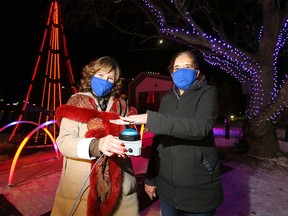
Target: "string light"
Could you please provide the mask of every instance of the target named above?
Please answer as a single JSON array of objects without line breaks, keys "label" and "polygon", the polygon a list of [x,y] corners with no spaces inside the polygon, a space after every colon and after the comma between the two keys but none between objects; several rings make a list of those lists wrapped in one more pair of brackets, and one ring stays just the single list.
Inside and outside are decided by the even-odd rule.
[{"label": "string light", "polygon": [[[186,19],[187,28],[179,28],[176,26],[169,26],[166,24],[165,17],[162,12],[149,0],[143,0],[144,5],[149,9],[151,14],[155,16],[159,26],[160,31],[167,36],[178,40],[179,41],[185,41],[188,35],[192,39],[205,41],[205,47],[211,49],[211,54],[206,54],[202,52],[204,59],[210,64],[218,67],[237,79],[241,84],[249,84],[251,88],[251,93],[248,110],[247,109],[248,118],[252,119],[256,117],[260,119],[264,117],[268,112],[263,112],[264,106],[268,111],[275,105],[274,101],[279,94],[279,91],[287,82],[288,75],[286,73],[283,80],[279,84],[278,77],[278,71],[276,66],[280,50],[283,48],[287,41],[288,37],[288,20],[286,20],[280,32],[274,55],[274,72],[273,89],[271,93],[271,103],[264,104],[265,92],[262,78],[263,70],[257,61],[252,58],[248,53],[245,53],[226,42],[215,29],[216,37],[201,31],[194,22],[187,11],[183,11],[182,15]],[[269,111],[270,116],[265,120],[275,121],[286,107],[287,109],[287,104],[284,100],[281,104],[277,104],[277,109],[271,113]],[[259,32],[258,40],[260,41],[263,31],[263,26]],[[170,3],[173,7],[174,1],[169,0]]]}]

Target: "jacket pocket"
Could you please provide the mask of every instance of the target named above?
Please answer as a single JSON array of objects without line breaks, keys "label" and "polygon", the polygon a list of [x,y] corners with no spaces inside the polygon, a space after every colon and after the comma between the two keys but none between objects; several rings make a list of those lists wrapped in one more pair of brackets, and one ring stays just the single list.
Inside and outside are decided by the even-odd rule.
[{"label": "jacket pocket", "polygon": [[206,167],[210,175],[211,181],[212,183],[213,179],[212,176],[218,163],[218,157],[216,151],[213,149],[205,149],[201,148],[201,156],[202,154],[201,160],[202,164]]}]

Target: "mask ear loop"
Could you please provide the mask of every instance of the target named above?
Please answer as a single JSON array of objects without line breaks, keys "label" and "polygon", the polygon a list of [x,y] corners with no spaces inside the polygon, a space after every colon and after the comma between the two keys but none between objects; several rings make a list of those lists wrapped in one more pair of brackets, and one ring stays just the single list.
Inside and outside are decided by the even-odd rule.
[{"label": "mask ear loop", "polygon": [[196,70],[196,78],[198,78],[200,74],[200,70]]}]

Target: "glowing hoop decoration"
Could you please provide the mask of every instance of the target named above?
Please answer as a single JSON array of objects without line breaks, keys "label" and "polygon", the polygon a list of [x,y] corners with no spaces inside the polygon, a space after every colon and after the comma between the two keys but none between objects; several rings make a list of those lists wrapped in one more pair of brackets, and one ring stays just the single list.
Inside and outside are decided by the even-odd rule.
[{"label": "glowing hoop decoration", "polygon": [[[13,160],[10,171],[9,176],[8,182],[8,186],[12,186],[13,185],[12,182],[13,181],[16,164],[20,154],[23,148],[27,142],[35,132],[42,128],[48,135],[51,139],[53,142],[55,148],[56,144],[53,138],[53,137],[49,131],[45,128],[44,127],[48,125],[57,122],[54,120],[50,121],[48,121],[44,123],[43,123],[30,132],[23,140],[18,148]],[[56,146],[57,150],[59,149]],[[58,155],[57,153],[57,157],[59,157]],[[58,154],[58,151],[57,152]]]},{"label": "glowing hoop decoration", "polygon": [[44,127],[50,124],[52,124],[56,122],[55,120],[51,120],[53,121],[48,121],[40,125],[34,122],[30,121],[17,121],[10,123],[6,125],[0,129],[0,133],[5,129],[16,124],[23,123],[28,123],[36,125],[37,127],[28,134],[23,140],[17,150],[13,159],[13,160],[10,171],[9,176],[8,182],[8,186],[12,186],[13,185],[12,182],[13,181],[16,164],[20,155],[21,152],[25,145],[34,133],[38,131],[38,130],[42,128],[48,135],[51,139],[53,143],[53,144],[56,154],[57,159],[59,156],[59,151],[56,143],[53,137],[49,131],[45,128]]},{"label": "glowing hoop decoration", "polygon": [[[25,123],[32,124],[38,126],[39,126],[39,124],[32,121],[27,121],[24,120],[20,121],[15,121],[10,123],[6,125],[1,128],[0,129],[0,133],[7,128],[17,124]],[[59,152],[58,147],[53,137],[49,131],[45,128],[42,129],[48,134],[48,135],[51,139],[53,143],[54,148],[56,155],[57,159],[59,156]],[[43,124],[45,124],[43,127],[56,122],[57,121],[54,120],[50,121],[47,122]]]},{"label": "glowing hoop decoration", "polygon": [[140,131],[141,141],[143,138],[143,134],[145,129],[145,125],[143,124],[142,123]]}]

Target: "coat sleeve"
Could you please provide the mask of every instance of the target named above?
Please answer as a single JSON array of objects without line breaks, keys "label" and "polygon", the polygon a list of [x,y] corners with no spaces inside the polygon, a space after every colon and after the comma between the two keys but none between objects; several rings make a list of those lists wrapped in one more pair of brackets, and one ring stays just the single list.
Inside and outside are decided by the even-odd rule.
[{"label": "coat sleeve", "polygon": [[89,151],[89,147],[90,143],[94,138],[85,138],[84,135],[87,130],[87,127],[85,123],[76,122],[76,121],[65,118],[64,117],[61,121],[60,127],[59,134],[56,140],[56,142],[61,153],[62,154],[66,157],[77,159],[83,159],[92,160],[96,158],[94,157],[90,157]]},{"label": "coat sleeve", "polygon": [[[161,103],[160,107],[159,112],[147,111],[148,116],[146,125],[149,131],[153,131],[155,134],[172,136],[176,138],[191,140],[200,140],[205,138],[212,130],[217,118],[217,110],[218,106],[217,91],[215,87],[210,87],[203,92],[199,101],[195,106],[197,106],[193,115],[185,117],[179,117],[175,115],[171,115],[160,112],[162,111],[164,106],[169,106],[168,102],[164,100]],[[187,104],[187,110],[189,107]]]},{"label": "coat sleeve", "polygon": [[152,186],[156,186],[156,180],[155,178],[158,174],[158,170],[159,166],[157,161],[159,161],[157,148],[160,142],[161,136],[154,136],[152,145],[151,146],[151,150],[148,163],[146,175],[145,182],[145,184]]}]

